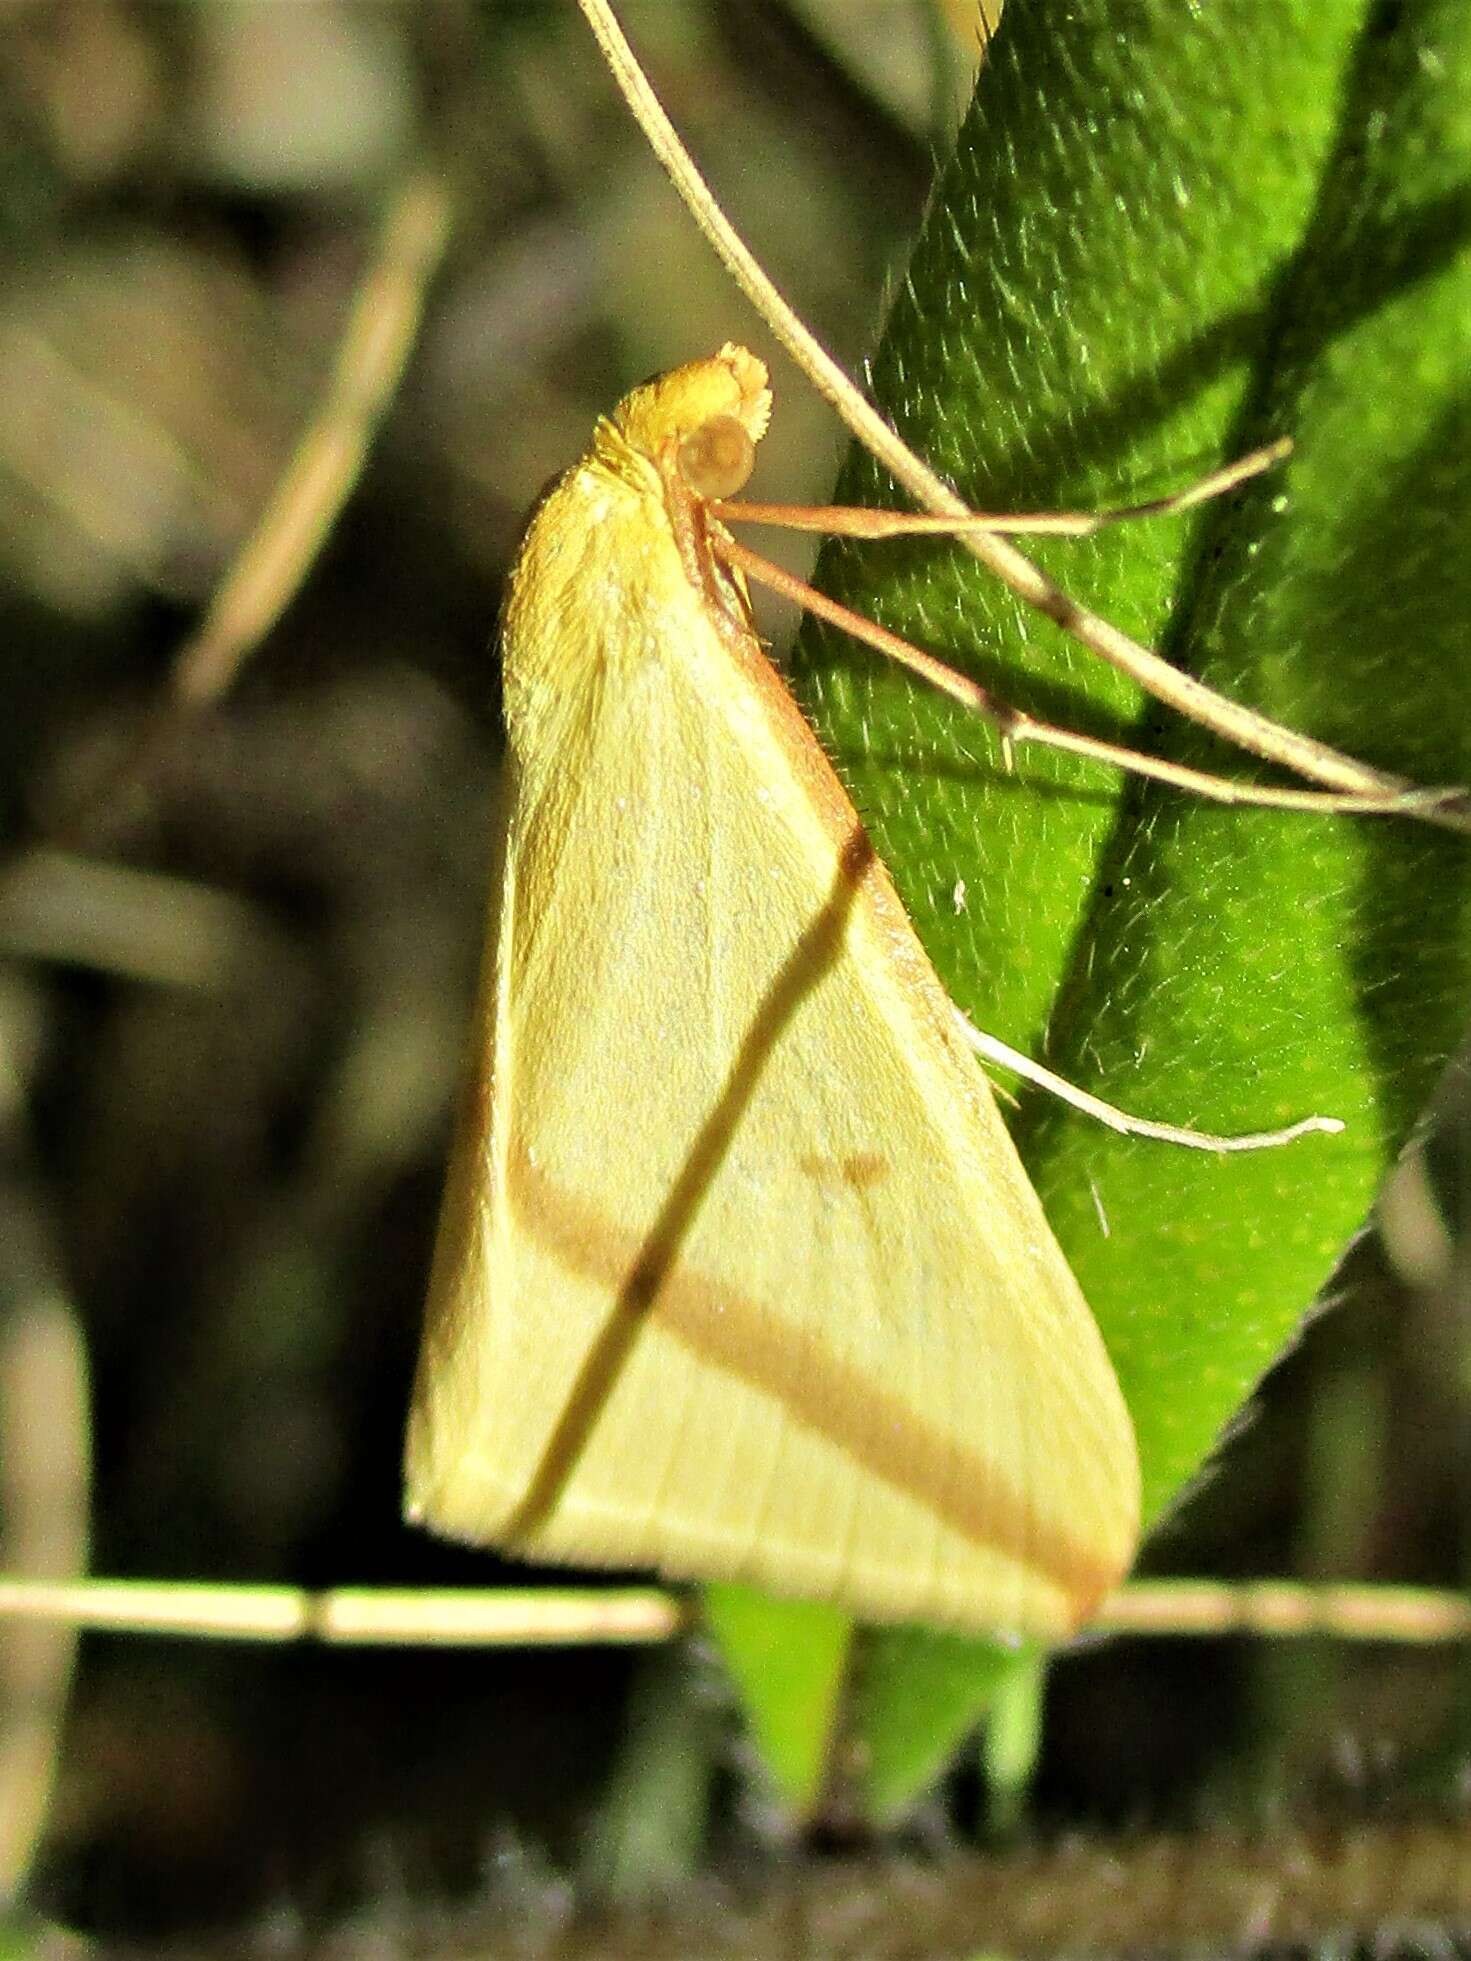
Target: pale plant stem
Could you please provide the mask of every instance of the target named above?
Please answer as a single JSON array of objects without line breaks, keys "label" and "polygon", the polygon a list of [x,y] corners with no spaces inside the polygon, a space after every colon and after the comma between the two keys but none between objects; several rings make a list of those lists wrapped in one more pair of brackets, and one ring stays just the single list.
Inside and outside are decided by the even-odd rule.
[{"label": "pale plant stem", "polygon": [[[858,439],[920,504],[937,515],[967,520],[972,514],[962,500],[909,448],[796,314],[724,213],[668,117],[607,0],[578,0],[611,72],[657,158],[704,235],[775,336]],[[1019,597],[1154,696],[1227,741],[1335,790],[1380,799],[1414,790],[1406,780],[1374,768],[1216,693],[1078,602],[1005,538],[984,531],[961,533],[958,541]],[[1401,806],[1428,820],[1457,829],[1471,828],[1471,815],[1438,809],[1434,799],[1427,805]]]},{"label": "pale plant stem", "polygon": [[[498,1647],[657,1644],[686,1632],[697,1620],[690,1602],[661,1589],[342,1589],[314,1592],[292,1587],[97,1579],[69,1582],[0,1575],[0,1621],[57,1623],[91,1630],[284,1644],[303,1640],[338,1646]],[[1103,1603],[1084,1635],[1139,1634],[1174,1638],[1238,1633],[1261,1637],[1317,1637],[1413,1646],[1471,1638],[1471,1598],[1430,1588],[1261,1580],[1177,1579],[1127,1583]]]},{"label": "pale plant stem", "polygon": [[1471,1638],[1471,1597],[1428,1588],[1348,1583],[1306,1583],[1266,1580],[1223,1582],[1183,1578],[1134,1582],[1121,1588],[1105,1602],[1089,1629],[1098,1633],[1217,1636],[1233,1632],[1266,1637],[1323,1638],[1425,1646]]},{"label": "pale plant stem", "polygon": [[359,286],[319,406],[258,523],[237,554],[197,630],[176,657],[172,688],[178,701],[195,706],[213,700],[227,689],[246,656],[267,635],[300,585],[360,473],[375,427],[393,394],[416,335],[426,291],[449,234],[449,195],[440,178],[423,170],[409,177],[390,200],[367,271]]},{"label": "pale plant stem", "polygon": [[[438,176],[423,168],[408,175],[389,200],[334,355],[330,375],[307,427],[253,530],[240,546],[202,619],[175,656],[168,693],[103,782],[90,788],[81,806],[52,826],[52,842],[85,849],[95,817],[147,778],[152,763],[190,713],[207,707],[224,694],[300,588],[361,472],[379,423],[398,386],[421,321],[427,290],[449,237],[450,206],[447,188]],[[31,875],[23,854],[0,866],[0,888]]]},{"label": "pale plant stem", "polygon": [[70,1583],[0,1575],[0,1621],[60,1622],[88,1629],[274,1643],[314,1640],[330,1645],[527,1646],[648,1643],[666,1641],[686,1626],[688,1610],[675,1596],[655,1589],[336,1589],[318,1592],[286,1586],[96,1579]]}]

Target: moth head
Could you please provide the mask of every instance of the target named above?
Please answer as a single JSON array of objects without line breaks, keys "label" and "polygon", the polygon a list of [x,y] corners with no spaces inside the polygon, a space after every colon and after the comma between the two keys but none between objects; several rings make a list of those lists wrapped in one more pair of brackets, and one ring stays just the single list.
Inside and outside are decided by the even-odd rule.
[{"label": "moth head", "polygon": [[765,364],[746,350],[728,342],[714,357],[677,368],[631,392],[614,412],[613,423],[630,446],[655,462],[672,454],[681,477],[695,494],[708,498],[731,497],[745,485],[754,464],[755,448],[766,428],[771,408]]}]

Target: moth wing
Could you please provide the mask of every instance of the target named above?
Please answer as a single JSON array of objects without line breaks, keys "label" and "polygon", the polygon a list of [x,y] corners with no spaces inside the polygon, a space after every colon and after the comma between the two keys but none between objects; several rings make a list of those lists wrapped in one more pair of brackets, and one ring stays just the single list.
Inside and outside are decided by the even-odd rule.
[{"label": "moth wing", "polygon": [[1054,1634],[1073,1628],[1128,1568],[1138,1526],[1138,1467],[1131,1424],[1103,1343],[974,1063],[955,1037],[948,1003],[834,776],[754,642],[735,653],[692,595],[665,623],[676,653],[598,690],[569,767],[521,768],[508,787],[496,926],[482,989],[473,1084],[452,1161],[409,1442],[409,1512],[440,1530],[540,1560],[656,1567],[674,1577],[730,1578],[837,1602],[858,1616]]}]

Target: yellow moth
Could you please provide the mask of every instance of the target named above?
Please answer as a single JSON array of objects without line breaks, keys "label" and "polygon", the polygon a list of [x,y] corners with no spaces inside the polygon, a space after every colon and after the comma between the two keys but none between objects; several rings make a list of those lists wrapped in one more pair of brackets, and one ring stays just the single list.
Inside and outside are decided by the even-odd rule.
[{"label": "yellow moth", "polygon": [[1130,1565],[1138,1528],[1139,1474],[1132,1425],[1099,1332],[1050,1230],[947,997],[833,770],[758,644],[724,529],[707,505],[743,486],[770,413],[765,368],[744,348],[728,347],[630,393],[538,509],[512,576],[502,636],[508,745],[493,913],[472,1049],[474,1069],[449,1172],[407,1449],[407,1511],[436,1530],[540,1560],[650,1565],[674,1577],[738,1579],[835,1602],[859,1616],[1058,1635],[1079,1625]]},{"label": "yellow moth", "polygon": [[[1185,508],[1270,464],[1278,444],[1153,504],[1097,515],[976,516],[902,443],[786,304],[703,184],[605,0],[579,0],[620,89],[707,238],[806,374],[928,516],[736,504],[770,413],[764,366],[735,345],[632,392],[540,506],[512,576],[503,633],[508,746],[492,919],[472,1046],[473,1074],[450,1166],[407,1446],[407,1512],[436,1530],[535,1559],[655,1567],[673,1577],[738,1579],[835,1602],[858,1616],[1057,1636],[1078,1626],[1128,1569],[1138,1532],[1139,1472],[1132,1426],[1102,1339],[1025,1176],[971,1050],[1025,1074],[1114,1127],[1208,1149],[1260,1148],[1341,1124],[1314,1116],[1276,1132],[1225,1140],[1127,1117],[968,1026],[949,1002],[834,772],[755,640],[743,574],[778,586],[992,719],[1010,742],[1041,741],[1229,803],[1403,814],[1464,828],[1463,793],[1415,787],[1218,696],[1065,595],[1006,534],[1086,531],[1119,517]],[[1000,704],[968,677],[793,582],[728,535],[734,516],[868,537],[951,533],[1027,603],[1201,725],[1307,779],[1311,787],[1246,785],[1054,727]]]}]

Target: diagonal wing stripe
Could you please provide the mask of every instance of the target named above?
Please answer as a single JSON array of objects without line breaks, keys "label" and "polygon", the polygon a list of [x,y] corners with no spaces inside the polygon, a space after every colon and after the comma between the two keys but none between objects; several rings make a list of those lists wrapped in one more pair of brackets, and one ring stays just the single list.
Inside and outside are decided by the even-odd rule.
[{"label": "diagonal wing stripe", "polygon": [[1118,1574],[1056,1520],[1043,1521],[995,1464],[944,1435],[878,1381],[834,1356],[820,1340],[729,1286],[676,1264],[664,1275],[651,1310],[627,1283],[644,1255],[642,1241],[559,1188],[517,1151],[509,1170],[512,1201],[522,1224],[565,1268],[618,1296],[612,1317],[568,1401],[576,1419],[560,1424],[534,1481],[540,1502],[526,1501],[519,1509],[515,1537],[535,1531],[575,1469],[575,1450],[566,1462],[568,1433],[584,1445],[612,1388],[606,1356],[621,1357],[649,1316],[697,1357],[772,1398],[792,1418],[847,1453],[861,1467],[911,1498],[975,1544],[994,1549],[1052,1580],[1075,1601],[1093,1603],[1110,1590]]}]

